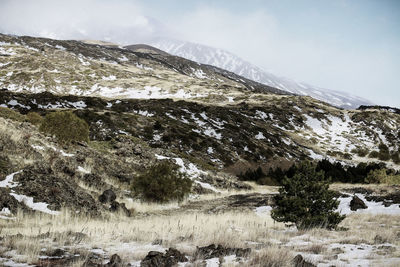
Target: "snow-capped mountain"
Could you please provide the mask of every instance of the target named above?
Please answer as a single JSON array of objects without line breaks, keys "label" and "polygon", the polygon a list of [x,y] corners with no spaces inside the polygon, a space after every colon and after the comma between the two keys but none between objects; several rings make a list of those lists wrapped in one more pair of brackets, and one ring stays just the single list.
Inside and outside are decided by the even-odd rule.
[{"label": "snow-capped mountain", "polygon": [[369,105],[373,103],[365,99],[343,92],[320,88],[303,82],[297,82],[291,79],[277,76],[271,73],[267,72],[229,52],[221,49],[211,47],[204,45],[188,42],[170,39],[159,38],[150,42],[151,45],[171,54],[186,58],[200,63],[212,65],[230,71],[254,81],[258,82],[299,95],[307,95],[317,99],[342,108],[356,108],[362,105]]}]

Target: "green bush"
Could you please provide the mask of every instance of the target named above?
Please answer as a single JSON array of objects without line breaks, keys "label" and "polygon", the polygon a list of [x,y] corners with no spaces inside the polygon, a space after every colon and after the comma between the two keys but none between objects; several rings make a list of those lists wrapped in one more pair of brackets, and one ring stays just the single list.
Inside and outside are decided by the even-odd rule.
[{"label": "green bush", "polygon": [[337,226],[345,217],[336,212],[339,202],[335,198],[335,193],[329,190],[329,181],[325,179],[323,171],[317,172],[315,166],[306,161],[301,163],[297,168],[296,172],[292,178],[285,178],[282,182],[282,186],[279,191],[279,195],[275,197],[276,206],[273,210],[271,215],[274,220],[281,222],[287,222],[294,223],[298,229],[307,229],[317,227],[331,229],[335,229]]},{"label": "green bush", "polygon": [[369,158],[378,158],[379,156],[379,152],[374,150],[375,151],[371,151],[369,155]]},{"label": "green bush", "polygon": [[34,112],[29,112],[26,116],[26,120],[32,124],[36,125],[40,125],[43,121],[43,117],[41,117],[38,113]]},{"label": "green bush", "polygon": [[0,117],[2,117],[7,119],[11,119],[11,120],[23,122],[25,120],[25,116],[11,109],[3,107],[0,107]]},{"label": "green bush", "polygon": [[370,184],[373,183],[379,184],[380,183],[384,183],[384,182],[387,178],[387,174],[386,169],[382,168],[382,169],[371,170],[368,174],[366,178],[365,177],[365,182]]},{"label": "green bush", "polygon": [[366,149],[358,148],[354,148],[356,149],[352,149],[351,151],[353,154],[357,154],[360,157],[364,157],[368,155],[368,150]]},{"label": "green bush", "polygon": [[184,174],[179,171],[177,166],[168,162],[163,162],[150,167],[148,170],[134,178],[132,185],[132,190],[137,196],[141,196],[145,201],[162,203],[174,200],[182,201],[191,191],[192,181]]},{"label": "green bush", "polygon": [[39,129],[43,132],[52,135],[56,136],[61,142],[68,143],[75,141],[82,141],[89,142],[89,127],[87,123],[83,120],[78,117],[70,111],[57,111],[46,115]]},{"label": "green bush", "polygon": [[400,154],[399,152],[396,152],[392,153],[391,157],[394,163],[396,164],[400,164]]}]

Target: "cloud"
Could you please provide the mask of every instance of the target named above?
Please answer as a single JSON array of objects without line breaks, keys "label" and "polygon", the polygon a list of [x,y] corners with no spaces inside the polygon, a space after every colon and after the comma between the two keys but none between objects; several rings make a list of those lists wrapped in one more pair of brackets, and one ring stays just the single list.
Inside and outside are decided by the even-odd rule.
[{"label": "cloud", "polygon": [[85,38],[106,40],[124,43],[128,43],[138,40],[145,39],[151,36],[164,32],[168,32],[161,23],[142,14],[142,9],[139,3],[135,1],[75,0],[63,1],[47,0],[3,0],[0,4],[0,29],[2,32],[20,35],[30,35],[62,39],[85,39]]}]

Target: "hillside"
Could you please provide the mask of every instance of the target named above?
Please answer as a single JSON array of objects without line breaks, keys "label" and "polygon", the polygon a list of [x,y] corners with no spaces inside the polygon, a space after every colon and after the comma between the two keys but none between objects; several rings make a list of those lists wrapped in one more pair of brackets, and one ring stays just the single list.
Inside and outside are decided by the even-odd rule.
[{"label": "hillside", "polygon": [[163,38],[158,38],[149,43],[158,48],[171,54],[179,56],[201,63],[216,66],[225,69],[254,81],[283,90],[290,93],[301,95],[307,95],[335,106],[349,109],[356,108],[361,105],[370,105],[371,102],[363,98],[351,95],[347,93],[338,91],[321,88],[302,82],[298,82],[288,78],[278,76],[264,70],[250,63],[227,51],[204,45],[188,42]]},{"label": "hillside", "polygon": [[[102,266],[167,266],[171,263],[186,266],[262,266],[267,259],[279,266],[291,266],[297,254],[316,264],[338,265],[345,261],[351,265],[360,261],[381,266],[398,262],[398,220],[400,199],[398,185],[376,184],[331,184],[339,203],[338,212],[349,215],[340,226],[347,232],[323,230],[301,231],[273,221],[270,215],[280,182],[271,177],[258,184],[242,179],[245,174],[260,169],[266,173],[270,170],[286,171],[291,166],[303,160],[317,161],[326,159],[338,168],[350,169],[362,162],[372,164],[392,177],[399,177],[400,115],[397,110],[388,107],[366,106],[356,110],[341,109],[307,96],[296,95],[246,79],[228,71],[157,51],[142,45],[126,49],[96,42],[64,41],[40,38],[0,35],[0,265],[11,266]],[[133,185],[140,176],[168,161],[190,180],[191,186],[183,201],[174,200],[166,203],[146,202]],[[43,125],[53,114],[68,114],[88,127],[88,138],[69,142],[48,132]],[[349,210],[353,196],[359,197],[366,206],[365,210]],[[74,133],[78,124],[71,128],[66,127],[66,121],[56,121],[55,127],[66,133]],[[355,257],[353,249],[369,251]],[[388,231],[382,232],[381,225],[386,225]],[[358,182],[366,183],[364,175]]]}]

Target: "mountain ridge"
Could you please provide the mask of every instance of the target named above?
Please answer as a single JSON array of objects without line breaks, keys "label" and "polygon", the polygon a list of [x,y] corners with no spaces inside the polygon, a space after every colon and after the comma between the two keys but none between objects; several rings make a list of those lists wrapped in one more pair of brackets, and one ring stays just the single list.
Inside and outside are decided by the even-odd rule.
[{"label": "mountain ridge", "polygon": [[200,63],[212,65],[231,71],[247,78],[288,92],[300,95],[309,95],[317,99],[342,108],[356,108],[361,105],[373,105],[370,101],[357,96],[353,96],[345,92],[320,88],[303,82],[297,82],[291,79],[277,76],[262,69],[242,59],[230,52],[221,49],[199,44],[184,41],[162,38],[157,38],[148,43],[169,53],[183,57]]}]

